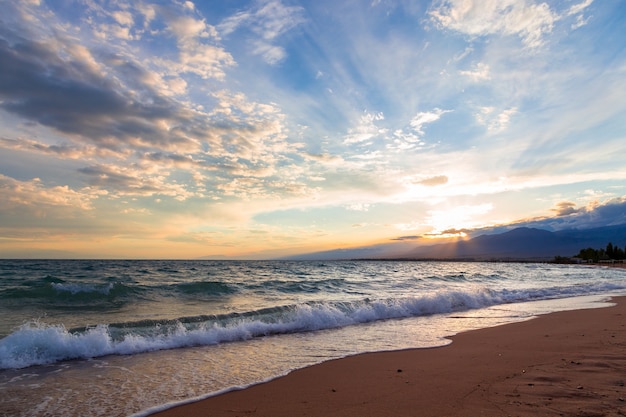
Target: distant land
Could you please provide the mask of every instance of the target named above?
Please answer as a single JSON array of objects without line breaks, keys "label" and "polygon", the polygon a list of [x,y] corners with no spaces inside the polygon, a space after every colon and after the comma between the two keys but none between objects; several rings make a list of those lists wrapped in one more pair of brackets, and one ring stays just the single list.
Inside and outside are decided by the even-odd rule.
[{"label": "distant land", "polygon": [[583,248],[604,248],[609,242],[622,248],[626,247],[626,223],[621,225],[600,227],[585,229],[571,229],[556,231],[550,231],[537,228],[521,227],[497,234],[483,234],[467,240],[461,240],[454,242],[420,246],[403,242],[349,249],[341,249],[297,255],[282,259],[297,260],[393,259],[436,260],[458,260],[549,261],[558,256],[573,257]]}]

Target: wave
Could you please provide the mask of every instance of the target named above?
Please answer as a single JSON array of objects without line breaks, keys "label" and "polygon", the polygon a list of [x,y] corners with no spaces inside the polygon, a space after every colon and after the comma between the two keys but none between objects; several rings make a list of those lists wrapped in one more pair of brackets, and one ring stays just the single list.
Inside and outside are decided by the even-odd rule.
[{"label": "wave", "polygon": [[[110,294],[115,285],[114,283],[110,283],[102,285],[91,284],[73,283],[52,283],[51,286],[54,289],[59,293],[69,293],[74,295],[82,293],[93,293],[106,295]],[[122,284],[118,284],[118,286],[122,286]]]},{"label": "wave", "polygon": [[511,290],[496,290],[477,288],[461,291],[445,291],[414,297],[373,300],[367,299],[349,302],[323,302],[274,307],[241,313],[211,316],[184,317],[177,320],[147,321],[113,324],[101,324],[93,327],[70,330],[61,325],[50,325],[35,321],[25,324],[0,341],[0,369],[21,368],[73,359],[85,359],[114,354],[127,355],[159,350],[198,346],[240,341],[265,336],[330,329],[382,320],[424,316],[475,309],[501,304],[555,298],[561,298],[622,289],[626,287],[607,283],[596,283],[577,286]]},{"label": "wave", "polygon": [[117,282],[94,283],[80,282],[70,282],[50,277],[46,277],[40,281],[25,282],[18,286],[0,290],[0,298],[13,300],[20,299],[40,299],[52,302],[94,302],[124,299],[131,301],[136,297],[147,297],[160,294],[170,295],[174,293],[185,297],[194,296],[218,296],[232,294],[238,291],[235,286],[215,281],[204,281],[151,286]]},{"label": "wave", "polygon": [[83,302],[88,301],[109,300],[127,296],[132,296],[138,292],[138,288],[117,282],[100,284],[93,284],[70,282],[57,279],[46,279],[42,282],[29,283],[16,288],[8,288],[0,291],[0,297],[11,299],[45,299],[50,301]]},{"label": "wave", "polygon": [[236,290],[233,286],[217,281],[200,281],[198,282],[193,282],[176,284],[175,286],[178,291],[185,294],[198,295],[215,295],[230,294],[236,292]]},{"label": "wave", "polygon": [[310,280],[303,277],[307,275],[301,272],[299,277],[291,280],[285,279],[271,279],[260,282],[250,283],[246,284],[245,289],[254,291],[267,292],[286,294],[309,294],[339,291],[339,292],[348,291],[354,288],[366,286],[367,282],[354,282],[343,278],[315,279]]}]

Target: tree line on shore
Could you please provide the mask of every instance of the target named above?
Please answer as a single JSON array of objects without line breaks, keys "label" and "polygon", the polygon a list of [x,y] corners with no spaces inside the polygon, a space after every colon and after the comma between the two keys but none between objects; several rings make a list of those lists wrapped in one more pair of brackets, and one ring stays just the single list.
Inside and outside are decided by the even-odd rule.
[{"label": "tree line on shore", "polygon": [[575,257],[583,260],[589,262],[598,262],[602,260],[622,260],[626,259],[626,247],[624,248],[614,245],[610,241],[605,248],[595,249],[591,248],[581,249],[579,253]]}]

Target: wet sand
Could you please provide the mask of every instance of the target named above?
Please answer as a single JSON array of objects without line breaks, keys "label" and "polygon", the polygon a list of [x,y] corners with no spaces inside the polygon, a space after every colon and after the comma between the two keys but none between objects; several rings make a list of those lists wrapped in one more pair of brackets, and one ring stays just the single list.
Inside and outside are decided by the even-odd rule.
[{"label": "wet sand", "polygon": [[552,313],[529,321],[463,333],[453,337],[453,343],[446,347],[365,354],[327,362],[296,371],[273,381],[170,409],[154,415],[159,417],[192,416],[265,416],[269,417],[292,416],[512,416],[626,416],[626,296],[612,300],[618,304],[614,307]]}]

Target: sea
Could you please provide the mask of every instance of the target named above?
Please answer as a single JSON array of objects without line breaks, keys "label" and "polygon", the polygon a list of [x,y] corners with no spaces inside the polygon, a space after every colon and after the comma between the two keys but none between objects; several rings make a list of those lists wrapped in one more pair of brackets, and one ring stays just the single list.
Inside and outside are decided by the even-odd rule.
[{"label": "sea", "polygon": [[609,306],[612,296],[626,295],[626,268],[528,263],[383,261],[296,261],[0,260],[0,416],[143,416],[179,404],[274,379],[293,370],[336,358],[367,352],[443,346],[450,343],[449,337],[460,332],[520,321],[555,311]]}]

